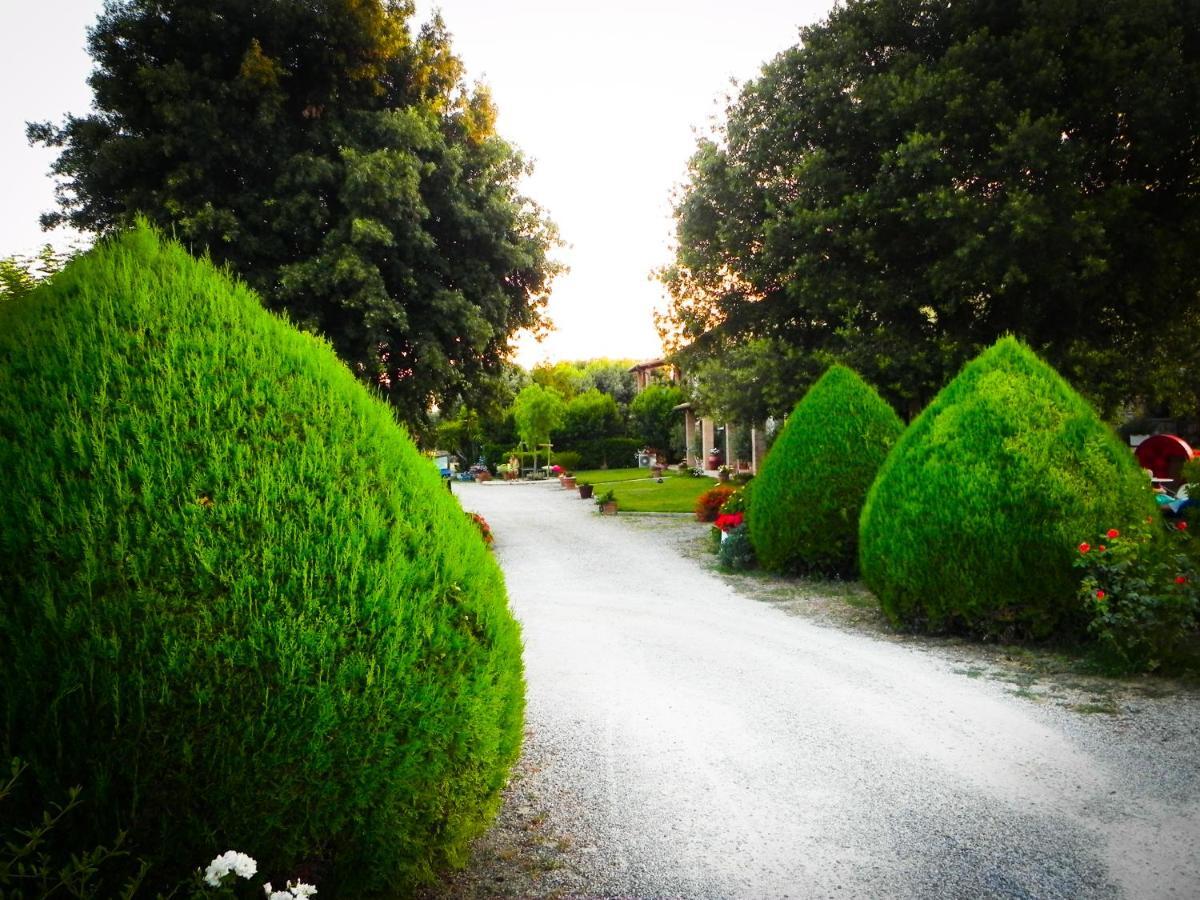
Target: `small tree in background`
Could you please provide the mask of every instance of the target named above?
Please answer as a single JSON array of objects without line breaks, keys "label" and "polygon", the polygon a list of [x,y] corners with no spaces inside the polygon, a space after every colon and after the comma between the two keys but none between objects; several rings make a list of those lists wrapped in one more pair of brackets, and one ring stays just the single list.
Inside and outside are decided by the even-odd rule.
[{"label": "small tree in background", "polygon": [[796,406],[764,462],[754,484],[749,515],[750,536],[761,566],[774,571],[815,572],[843,575],[852,574],[857,564],[858,519],[868,490],[878,470],[905,427],[896,412],[852,370],[836,364],[823,375]]},{"label": "small tree in background", "polygon": [[1066,381],[1021,342],[1008,336],[966,366],[906,431],[883,466],[867,498],[861,521],[860,562],[863,576],[893,622],[932,631],[961,631],[981,636],[1014,634],[1038,637],[1082,631],[1087,615],[1076,594],[1080,576],[1071,569],[1081,537],[1157,517],[1147,479],[1129,450]]},{"label": "small tree in background", "polygon": [[514,401],[513,412],[519,435],[534,453],[534,467],[536,468],[538,446],[549,442],[551,434],[561,426],[565,413],[565,405],[557,393],[535,383],[524,388]]}]

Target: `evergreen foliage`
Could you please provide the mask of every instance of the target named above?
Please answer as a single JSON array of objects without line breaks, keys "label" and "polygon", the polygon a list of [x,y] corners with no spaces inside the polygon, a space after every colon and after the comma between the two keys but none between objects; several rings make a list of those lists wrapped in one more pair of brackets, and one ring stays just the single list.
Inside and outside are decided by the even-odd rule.
[{"label": "evergreen foliage", "polygon": [[100,245],[26,296],[0,305],[0,467],[6,482],[0,503],[0,754],[26,759],[39,796],[60,796],[77,783],[87,788],[86,828],[71,845],[89,846],[128,828],[130,850],[155,864],[147,884],[171,885],[205,859],[231,847],[252,853],[265,877],[285,877],[303,867],[322,875],[321,892],[345,896],[405,893],[439,867],[464,861],[468,842],[489,823],[519,747],[524,709],[519,630],[507,607],[503,579],[476,530],[381,402],[368,394],[325,344],[263,310],[253,293],[143,226]]},{"label": "evergreen foliage", "polygon": [[768,570],[852,575],[857,563],[858,518],[870,484],[905,427],[893,409],[854,372],[837,364],[829,369],[797,404],[763,463],[750,500],[749,523],[750,537],[760,564]]},{"label": "evergreen foliage", "polygon": [[684,402],[683,392],[677,386],[665,384],[651,384],[634,397],[629,407],[632,430],[636,438],[643,442],[643,446],[653,448],[671,457],[673,449],[672,432],[683,417],[674,408]]},{"label": "evergreen foliage", "polygon": [[892,621],[932,631],[962,631],[980,636],[1079,634],[1087,618],[1076,594],[1080,576],[1071,569],[1080,536],[1157,517],[1147,479],[1129,450],[1063,378],[1016,338],[1006,337],[966,366],[911,425],[884,464],[867,498],[860,524],[860,560],[863,577]]},{"label": "evergreen foliage", "polygon": [[576,395],[566,404],[562,423],[555,435],[556,445],[566,448],[575,448],[582,444],[620,435],[624,424],[615,399],[610,395],[602,392],[594,387]]}]

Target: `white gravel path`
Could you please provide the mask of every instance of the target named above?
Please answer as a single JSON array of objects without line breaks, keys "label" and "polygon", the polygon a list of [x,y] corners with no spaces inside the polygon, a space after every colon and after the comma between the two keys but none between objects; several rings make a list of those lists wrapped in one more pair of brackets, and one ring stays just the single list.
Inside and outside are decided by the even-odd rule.
[{"label": "white gravel path", "polygon": [[483,514],[492,525],[512,604],[524,630],[528,698],[526,759],[553,830],[573,839],[572,861],[589,896],[800,898],[835,897],[1200,897],[1200,703],[1193,692],[1150,701],[1116,716],[1085,715],[1015,697],[994,681],[968,678],[940,653],[816,624],[741,595],[678,549],[676,536],[689,526],[650,517],[599,517],[592,504],[552,484],[455,484],[462,505]]}]

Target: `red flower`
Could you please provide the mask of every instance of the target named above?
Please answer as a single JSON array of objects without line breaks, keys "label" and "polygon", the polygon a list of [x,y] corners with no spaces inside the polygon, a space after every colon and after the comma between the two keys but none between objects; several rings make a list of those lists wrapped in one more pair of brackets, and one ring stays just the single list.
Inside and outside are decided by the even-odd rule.
[{"label": "red flower", "polygon": [[1183,584],[1187,582],[1187,577],[1180,575],[1175,578],[1175,584]]},{"label": "red flower", "polygon": [[1106,596],[1106,592],[1102,589],[1096,591],[1096,599],[1102,601]]},{"label": "red flower", "polygon": [[1091,548],[1089,544],[1084,542],[1079,545],[1078,549],[1081,554],[1085,554],[1089,552]]},{"label": "red flower", "polygon": [[714,522],[714,525],[724,533],[744,523],[744,512],[737,512],[737,513],[723,514],[719,515]]},{"label": "red flower", "polygon": [[1115,539],[1119,537],[1120,533],[1117,529],[1109,529],[1107,532],[1107,537],[1110,539]]},{"label": "red flower", "polygon": [[1098,549],[1098,552],[1102,553],[1106,551],[1106,546],[1104,545],[1099,545],[1097,549]]},{"label": "red flower", "polygon": [[1182,531],[1187,529],[1187,521],[1179,521],[1177,525],[1177,529]]}]

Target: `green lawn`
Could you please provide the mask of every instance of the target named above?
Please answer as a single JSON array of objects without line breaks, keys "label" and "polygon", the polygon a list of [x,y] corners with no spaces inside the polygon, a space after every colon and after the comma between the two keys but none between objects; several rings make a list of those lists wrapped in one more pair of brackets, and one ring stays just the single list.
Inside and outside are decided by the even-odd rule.
[{"label": "green lawn", "polygon": [[[718,483],[709,478],[684,475],[665,475],[662,484],[651,479],[639,480],[604,486],[604,490],[613,489],[620,512],[693,512],[697,496]],[[602,489],[597,486],[597,493]]]},{"label": "green lawn", "polygon": [[574,474],[578,483],[582,482],[595,485],[649,478],[649,470],[644,468],[629,468],[625,469],[610,469],[579,471]]}]

